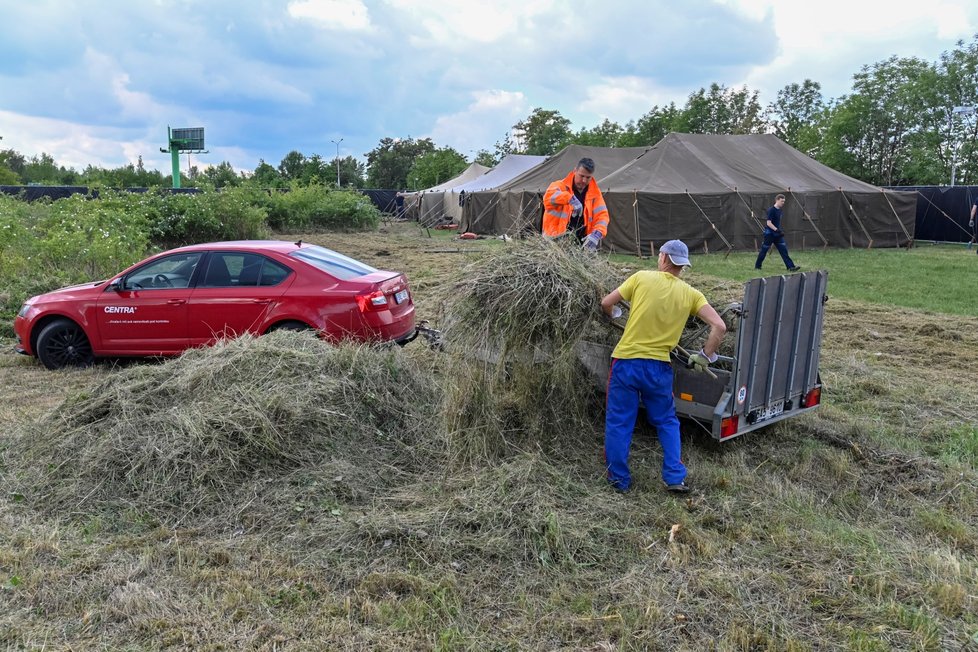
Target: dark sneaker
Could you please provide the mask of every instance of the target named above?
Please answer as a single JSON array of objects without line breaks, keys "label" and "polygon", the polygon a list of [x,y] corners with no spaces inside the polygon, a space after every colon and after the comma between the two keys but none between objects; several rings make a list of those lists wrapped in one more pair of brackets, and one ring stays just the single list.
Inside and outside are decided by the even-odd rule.
[{"label": "dark sneaker", "polygon": [[614,482],[609,481],[608,483],[611,488],[617,493],[622,494],[628,494],[631,490],[630,486],[626,487],[622,487]]},{"label": "dark sneaker", "polygon": [[666,485],[666,490],[673,493],[689,493],[692,489],[684,481],[677,484]]},{"label": "dark sneaker", "polygon": [[797,266],[797,265],[790,268],[789,269],[790,272],[796,272],[801,270],[800,266]]},{"label": "dark sneaker", "polygon": [[755,266],[756,271],[757,270],[761,270],[762,268],[759,266]]}]

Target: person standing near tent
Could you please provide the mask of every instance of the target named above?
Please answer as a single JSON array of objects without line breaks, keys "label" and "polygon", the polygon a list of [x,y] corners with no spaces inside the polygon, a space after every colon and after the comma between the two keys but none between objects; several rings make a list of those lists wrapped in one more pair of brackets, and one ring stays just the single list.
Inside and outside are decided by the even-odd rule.
[{"label": "person standing near tent", "polygon": [[766,219],[765,227],[763,232],[764,240],[755,263],[755,269],[761,269],[764,260],[772,244],[777,248],[787,269],[792,272],[798,271],[800,269],[790,258],[781,225],[782,211],[786,198],[783,194],[778,194],[772,207],[768,209]]},{"label": "person standing near tent", "polygon": [[401,190],[397,190],[395,197],[395,213],[397,219],[402,220],[405,218],[405,193]]},{"label": "person standing near tent", "polygon": [[717,359],[717,352],[726,330],[725,322],[700,292],[679,278],[684,268],[691,265],[687,245],[679,240],[670,240],[660,247],[657,264],[658,271],[644,270],[634,273],[621,286],[604,297],[601,302],[602,311],[611,318],[621,313],[616,304],[623,299],[630,302],[630,312],[622,337],[613,352],[607,392],[605,442],[605,453],[608,482],[619,492],[627,492],[631,485],[628,456],[640,400],[644,404],[649,422],[654,426],[663,449],[662,480],[670,492],[687,493],[689,488],[685,481],[687,471],[681,459],[680,431],[673,394],[673,371],[669,355],[679,341],[689,316],[695,315],[711,328],[703,349],[689,357],[689,364],[700,372]]},{"label": "person standing near tent", "polygon": [[542,232],[546,237],[557,237],[569,232],[588,250],[595,251],[600,247],[601,240],[606,237],[610,218],[604,198],[593,178],[595,167],[593,159],[585,157],[580,160],[575,169],[563,179],[552,182],[546,190],[543,200],[544,210]]},{"label": "person standing near tent", "polygon": [[[976,228],[976,217],[978,217],[978,199],[977,197],[971,209],[970,215],[969,226],[972,230],[971,239],[969,242],[968,247],[970,248],[972,243],[978,242],[978,228]],[[976,248],[976,254],[978,254],[978,248]]]}]

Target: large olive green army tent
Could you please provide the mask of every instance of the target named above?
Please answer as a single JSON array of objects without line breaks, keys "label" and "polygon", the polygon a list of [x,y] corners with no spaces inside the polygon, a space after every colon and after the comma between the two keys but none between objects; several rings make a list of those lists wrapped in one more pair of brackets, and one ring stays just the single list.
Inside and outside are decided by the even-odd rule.
[{"label": "large olive green army tent", "polygon": [[670,134],[644,154],[601,180],[600,186],[612,217],[604,247],[619,251],[644,254],[668,239],[680,238],[694,250],[755,250],[760,243],[766,212],[779,192],[786,196],[783,225],[789,246],[798,248],[825,247],[890,247],[907,245],[913,238],[916,204],[916,193],[885,190],[849,177],[815,161],[772,135],[718,135]]},{"label": "large olive green army tent", "polygon": [[542,196],[551,182],[563,178],[574,169],[581,158],[587,157],[593,159],[596,165],[594,177],[601,184],[601,179],[644,153],[648,148],[644,147],[622,148],[609,148],[575,145],[571,145],[494,190],[488,191],[467,193],[459,230],[488,234],[512,234],[529,230],[540,231],[542,220]]}]

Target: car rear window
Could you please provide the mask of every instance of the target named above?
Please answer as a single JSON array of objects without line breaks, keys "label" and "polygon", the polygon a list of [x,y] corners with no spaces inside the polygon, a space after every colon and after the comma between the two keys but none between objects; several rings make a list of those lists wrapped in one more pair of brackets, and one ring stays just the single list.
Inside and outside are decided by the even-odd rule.
[{"label": "car rear window", "polygon": [[348,280],[378,271],[377,269],[331,250],[318,246],[313,245],[303,247],[290,253],[289,255],[306,262],[335,277],[342,280]]}]

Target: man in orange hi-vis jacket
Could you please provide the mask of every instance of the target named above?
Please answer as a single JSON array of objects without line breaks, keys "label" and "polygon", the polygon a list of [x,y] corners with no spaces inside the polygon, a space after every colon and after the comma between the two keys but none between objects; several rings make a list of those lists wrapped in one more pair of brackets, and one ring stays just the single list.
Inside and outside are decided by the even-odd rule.
[{"label": "man in orange hi-vis jacket", "polygon": [[563,179],[552,182],[546,192],[543,200],[544,210],[542,231],[544,236],[555,237],[570,231],[587,250],[596,251],[600,246],[601,240],[606,236],[610,217],[603,196],[593,178],[595,167],[594,161],[590,158],[582,158],[574,170]]}]

